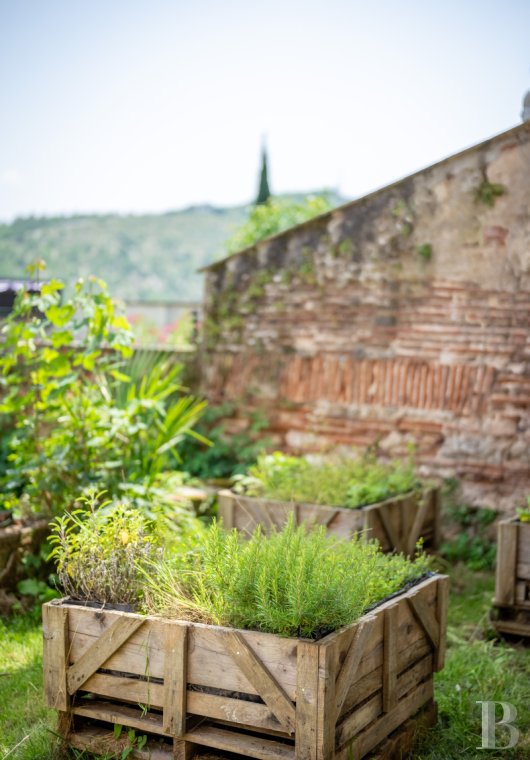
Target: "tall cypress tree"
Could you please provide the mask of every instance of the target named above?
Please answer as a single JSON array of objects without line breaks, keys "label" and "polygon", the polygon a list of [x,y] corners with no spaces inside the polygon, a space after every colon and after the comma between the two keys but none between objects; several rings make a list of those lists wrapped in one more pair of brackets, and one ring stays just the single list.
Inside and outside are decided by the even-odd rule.
[{"label": "tall cypress tree", "polygon": [[256,206],[267,202],[271,195],[268,182],[268,171],[267,154],[265,146],[263,146],[261,156],[262,160],[258,195],[255,204]]}]

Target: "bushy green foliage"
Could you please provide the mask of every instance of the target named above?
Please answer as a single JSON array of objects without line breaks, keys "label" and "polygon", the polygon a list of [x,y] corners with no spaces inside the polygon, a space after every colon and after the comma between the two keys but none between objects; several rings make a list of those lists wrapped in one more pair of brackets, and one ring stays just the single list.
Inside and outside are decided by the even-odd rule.
[{"label": "bushy green foliage", "polygon": [[376,543],[358,539],[342,541],[327,535],[323,527],[309,529],[295,526],[292,517],[282,530],[265,536],[257,529],[249,541],[244,541],[236,530],[225,532],[215,523],[206,531],[201,548],[188,559],[188,564],[183,566],[181,557],[154,563],[146,573],[147,603],[149,609],[171,617],[182,617],[220,625],[266,631],[285,636],[319,637],[357,619],[366,608],[403,587],[407,582],[424,574],[428,563],[423,556],[413,562],[401,555],[384,555]]},{"label": "bushy green foliage", "polygon": [[4,505],[37,512],[57,514],[71,507],[78,494],[91,485],[117,496],[131,483],[148,487],[154,484],[161,471],[172,461],[171,454],[184,435],[194,435],[193,427],[206,405],[193,397],[180,395],[180,367],[152,366],[137,380],[124,374],[131,351],[132,334],[124,317],[118,314],[102,280],[78,281],[72,298],[61,300],[64,284],[56,279],[44,285],[39,296],[22,291],[17,298],[15,308],[3,327],[4,343],[0,363],[0,381],[3,393],[0,418],[13,420],[15,434],[11,437],[7,472],[0,479]]},{"label": "bushy green foliage", "polygon": [[252,496],[263,496],[281,501],[293,501],[355,508],[363,505],[375,503],[399,494],[406,493],[420,486],[411,461],[395,461],[388,464],[379,463],[371,453],[355,458],[333,458],[312,462],[305,458],[286,455],[279,451],[269,455],[260,456],[256,465],[250,468],[247,477],[241,479],[237,488]]},{"label": "bushy green foliage", "polygon": [[208,446],[200,441],[187,437],[178,447],[178,452],[184,468],[188,473],[203,480],[230,478],[237,474],[243,474],[250,465],[254,463],[259,455],[268,445],[267,439],[259,436],[268,423],[262,413],[251,413],[247,427],[231,434],[227,429],[226,419],[237,414],[236,406],[230,402],[217,406],[208,406],[196,428],[197,432],[208,438],[212,445]]},{"label": "bushy green foliage", "polygon": [[308,197],[301,201],[294,201],[289,199],[271,198],[265,202],[252,208],[248,219],[227,241],[226,246],[229,253],[234,253],[244,249],[263,239],[279,233],[330,210],[333,206],[325,195],[317,195]]}]

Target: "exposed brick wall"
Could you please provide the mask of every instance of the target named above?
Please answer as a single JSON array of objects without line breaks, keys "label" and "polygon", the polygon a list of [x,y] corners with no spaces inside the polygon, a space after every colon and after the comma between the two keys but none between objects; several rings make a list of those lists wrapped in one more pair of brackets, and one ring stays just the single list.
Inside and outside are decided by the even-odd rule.
[{"label": "exposed brick wall", "polygon": [[[265,409],[278,445],[297,451],[377,443],[388,455],[403,453],[411,440],[418,445],[418,459],[426,472],[462,477],[467,500],[507,510],[522,502],[530,489],[530,124],[525,124],[378,192],[343,207],[219,263],[207,270],[205,343],[202,360],[204,390],[213,401],[239,400],[243,416],[253,409]],[[490,189],[492,182],[505,188],[490,207],[477,197]]]}]

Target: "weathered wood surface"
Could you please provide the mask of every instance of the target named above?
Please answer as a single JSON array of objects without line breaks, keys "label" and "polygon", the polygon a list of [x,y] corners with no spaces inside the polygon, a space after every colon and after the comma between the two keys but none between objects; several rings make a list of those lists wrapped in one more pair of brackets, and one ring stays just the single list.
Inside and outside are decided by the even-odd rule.
[{"label": "weathered wood surface", "polygon": [[502,634],[521,637],[530,637],[530,523],[520,522],[516,516],[499,522],[497,528],[497,550],[495,595],[492,622],[497,631]]},{"label": "weathered wood surface", "polygon": [[280,529],[286,522],[290,515],[294,515],[296,525],[303,522],[324,526],[329,533],[346,539],[359,532],[365,532],[368,537],[378,539],[384,551],[396,550],[410,555],[414,554],[418,539],[423,537],[426,547],[437,548],[439,538],[439,522],[440,502],[438,489],[428,488],[421,491],[398,496],[379,503],[355,509],[294,502],[283,502],[240,495],[226,489],[218,493],[219,515],[226,529],[235,528],[249,536],[259,524],[266,533],[276,528]]},{"label": "weathered wood surface", "polygon": [[[190,758],[204,747],[267,760],[286,757],[295,760],[330,760],[335,757],[364,757],[432,698],[432,674],[443,662],[445,642],[447,579],[440,575],[426,579],[399,597],[392,598],[354,623],[319,640],[285,639],[274,635],[178,621],[170,621],[126,613],[50,603],[44,607],[47,648],[45,671],[47,702],[74,718],[68,737],[77,747],[85,747],[93,725],[118,723],[150,736],[164,737],[175,757]],[[80,699],[89,692],[92,700]]]}]

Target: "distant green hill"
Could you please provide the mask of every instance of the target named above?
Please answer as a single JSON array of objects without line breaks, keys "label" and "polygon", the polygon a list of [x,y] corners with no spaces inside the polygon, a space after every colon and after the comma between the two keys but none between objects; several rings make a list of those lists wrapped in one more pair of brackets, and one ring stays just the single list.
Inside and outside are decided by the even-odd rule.
[{"label": "distant green hill", "polygon": [[[41,257],[47,262],[46,277],[58,276],[69,284],[79,277],[93,274],[106,280],[113,295],[126,299],[141,300],[200,300],[202,296],[202,276],[196,270],[212,262],[226,253],[225,242],[247,217],[248,207],[218,208],[206,205],[158,215],[97,215],[18,219],[10,224],[0,224],[0,277],[22,277],[29,263]],[[333,205],[342,200],[333,195]]]}]

